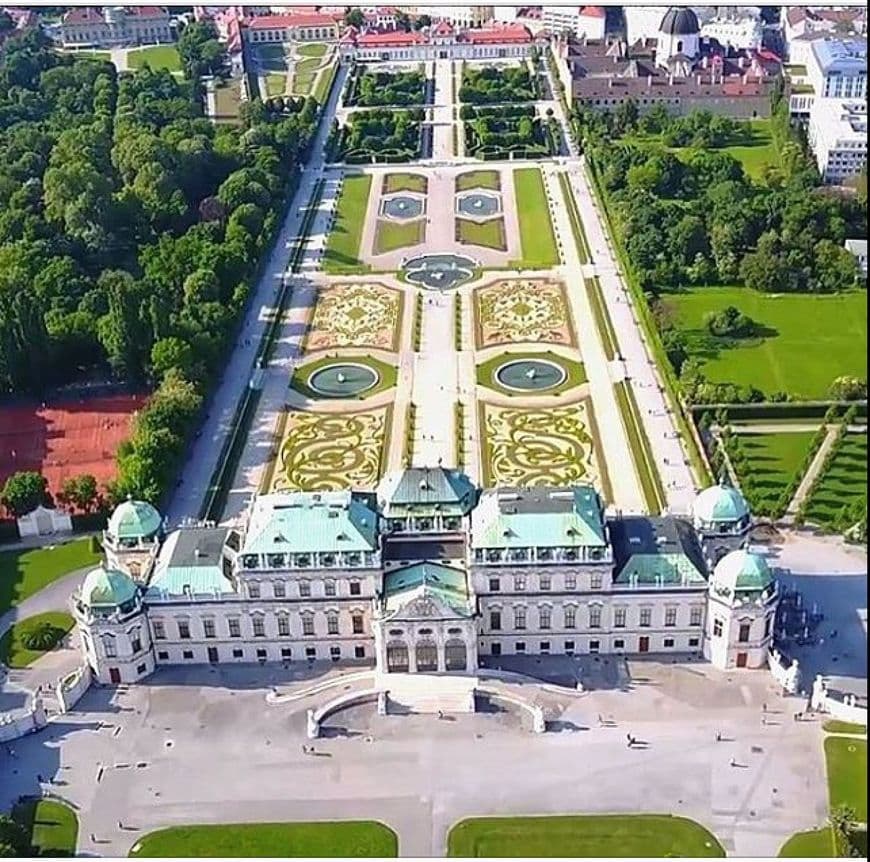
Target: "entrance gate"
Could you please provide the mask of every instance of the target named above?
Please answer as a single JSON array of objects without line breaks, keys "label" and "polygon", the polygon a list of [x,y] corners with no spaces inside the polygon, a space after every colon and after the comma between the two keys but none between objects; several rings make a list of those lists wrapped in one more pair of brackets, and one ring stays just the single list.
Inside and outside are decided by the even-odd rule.
[{"label": "entrance gate", "polygon": [[409,655],[407,646],[403,644],[388,644],[386,652],[387,664],[387,671],[390,673],[404,673],[409,671]]},{"label": "entrance gate", "polygon": [[415,650],[416,664],[416,670],[419,672],[426,672],[437,671],[438,665],[437,646],[432,643],[418,643]]},{"label": "entrance gate", "polygon": [[445,648],[445,667],[447,671],[457,671],[466,670],[467,666],[467,660],[466,647],[464,642],[457,640],[447,641]]}]

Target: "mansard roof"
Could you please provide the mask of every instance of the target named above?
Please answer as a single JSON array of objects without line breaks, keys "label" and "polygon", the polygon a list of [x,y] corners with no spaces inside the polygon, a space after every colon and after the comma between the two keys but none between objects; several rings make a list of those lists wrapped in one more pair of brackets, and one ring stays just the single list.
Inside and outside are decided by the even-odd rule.
[{"label": "mansard roof", "polygon": [[705,585],[707,580],[707,570],[701,548],[691,523],[682,519],[670,517],[625,517],[610,521],[610,535],[613,546],[615,567],[614,585]]}]

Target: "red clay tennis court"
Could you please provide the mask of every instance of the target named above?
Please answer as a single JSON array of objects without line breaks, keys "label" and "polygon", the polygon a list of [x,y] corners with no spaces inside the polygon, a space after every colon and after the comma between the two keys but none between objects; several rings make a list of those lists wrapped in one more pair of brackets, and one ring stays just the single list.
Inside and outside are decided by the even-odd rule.
[{"label": "red clay tennis court", "polygon": [[85,473],[94,475],[100,487],[116,476],[115,454],[120,443],[129,436],[133,416],[145,403],[146,395],[125,395],[65,399],[28,405],[0,405],[0,488],[9,475],[19,471],[30,470],[40,472],[48,480],[50,492],[54,495],[61,489],[64,479]]}]

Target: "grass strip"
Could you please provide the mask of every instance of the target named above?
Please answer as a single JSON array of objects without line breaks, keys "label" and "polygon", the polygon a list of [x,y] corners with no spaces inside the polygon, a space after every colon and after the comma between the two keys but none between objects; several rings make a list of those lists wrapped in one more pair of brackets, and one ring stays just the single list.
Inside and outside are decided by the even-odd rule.
[{"label": "grass strip", "polygon": [[75,810],[63,801],[48,799],[25,799],[14,806],[11,813],[12,819],[20,825],[29,836],[31,847],[35,856],[46,857],[72,857],[76,855],[78,830],[78,820]]},{"label": "grass strip", "polygon": [[336,207],[335,221],[328,237],[322,264],[323,271],[330,274],[347,274],[364,273],[369,271],[368,265],[362,263],[359,258],[361,241],[372,183],[372,175],[358,174],[345,177]]},{"label": "grass strip", "polygon": [[602,344],[607,360],[614,360],[619,351],[616,335],[610,316],[607,309],[598,277],[597,276],[590,279],[584,279],[585,284],[598,331],[601,337]]},{"label": "grass strip", "polygon": [[624,424],[644,497],[650,514],[659,514],[665,506],[666,500],[649,441],[642,424],[633,391],[625,380],[614,384],[615,395]]},{"label": "grass strip", "polygon": [[579,258],[581,264],[588,264],[591,258],[591,254],[577,206],[575,197],[571,188],[569,179],[565,172],[559,172],[559,180],[566,206]]},{"label": "grass strip", "polygon": [[522,269],[546,269],[556,266],[560,262],[543,179],[540,168],[525,168],[514,171],[513,178],[521,241],[522,259],[510,262],[510,266]]}]

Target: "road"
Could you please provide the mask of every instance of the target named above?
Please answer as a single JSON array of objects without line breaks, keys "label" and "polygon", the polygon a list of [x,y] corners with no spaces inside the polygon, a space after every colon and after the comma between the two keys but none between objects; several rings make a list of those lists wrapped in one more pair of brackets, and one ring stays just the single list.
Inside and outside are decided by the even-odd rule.
[{"label": "road", "polygon": [[[311,158],[303,173],[298,190],[286,214],[275,243],[248,305],[237,343],[229,356],[221,380],[213,394],[206,419],[186,461],[178,486],[166,513],[170,526],[176,526],[188,519],[197,518],[238,404],[252,377],[257,350],[275,306],[275,300],[286,273],[293,244],[299,232],[305,207],[317,182],[324,173],[323,150],[346,75],[346,67],[340,65],[332,93],[323,113],[313,146]],[[283,399],[283,389],[279,395],[278,376],[285,371],[293,346],[282,338],[273,361],[264,376],[261,412],[267,421],[278,400]],[[261,446],[264,432],[261,427],[261,433],[249,442],[242,460],[249,473],[256,467],[256,459],[252,459],[251,444]],[[240,511],[245,503],[237,496],[232,498],[227,511]],[[318,221],[322,224],[326,220],[325,212]],[[300,301],[293,293],[291,304]],[[311,248],[309,254],[317,253]]]}]

